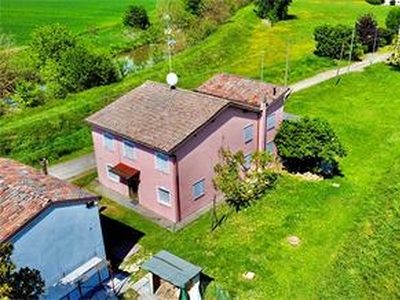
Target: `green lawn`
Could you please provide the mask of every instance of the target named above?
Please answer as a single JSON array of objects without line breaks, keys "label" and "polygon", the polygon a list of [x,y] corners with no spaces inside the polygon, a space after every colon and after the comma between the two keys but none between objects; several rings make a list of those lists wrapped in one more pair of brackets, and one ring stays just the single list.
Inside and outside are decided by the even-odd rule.
[{"label": "green lawn", "polygon": [[[362,13],[374,11],[382,25],[389,7],[378,7],[369,5],[363,1],[349,0],[325,1],[303,0],[294,2],[289,11],[297,18],[282,22],[271,28],[266,27],[255,15],[251,6],[241,10],[228,22],[202,43],[174,57],[173,68],[180,76],[179,87],[194,88],[207,79],[219,72],[231,72],[259,79],[260,52],[265,50],[265,80],[280,84],[284,83],[286,41],[290,39],[290,65],[289,82],[294,82],[316,74],[321,71],[335,67],[336,63],[332,60],[320,58],[313,55],[313,40],[312,33],[315,26],[324,23],[336,23],[340,22],[351,24]],[[0,118],[0,155],[12,157],[24,162],[32,164],[36,163],[40,157],[47,156],[53,161],[71,153],[83,149],[89,149],[91,145],[90,131],[83,121],[85,117],[98,110],[118,97],[146,80],[164,81],[168,70],[168,64],[163,62],[153,67],[125,78],[123,82],[104,87],[95,88],[81,93],[70,95],[62,101],[55,100],[41,107],[26,110],[18,114]]]},{"label": "green lawn", "polygon": [[[335,129],[348,151],[348,156],[341,163],[345,176],[322,182],[304,182],[288,177],[281,178],[276,189],[269,193],[260,201],[251,207],[237,214],[232,214],[222,226],[213,232],[210,229],[210,213],[204,216],[188,227],[174,234],[160,228],[139,216],[106,199],[102,204],[107,207],[103,212],[108,216],[119,220],[145,233],[141,241],[145,251],[153,253],[161,249],[166,249],[204,267],[205,273],[213,277],[218,285],[240,299],[311,299],[316,298],[349,299],[394,298],[400,295],[399,257],[400,253],[400,203],[398,198],[400,175],[400,143],[398,110],[400,99],[394,86],[400,81],[400,74],[383,65],[368,68],[365,72],[343,77],[337,86],[334,80],[292,95],[287,104],[287,110],[292,113],[327,119]],[[286,244],[286,237],[294,234],[301,238],[301,245],[296,248]],[[246,270],[256,272],[255,280],[247,281],[241,277]],[[331,183],[339,183],[341,187],[334,187]]]},{"label": "green lawn", "polygon": [[67,25],[68,27],[78,33],[85,33],[90,28],[94,26],[100,29],[112,28],[117,24],[121,23],[123,14],[129,4],[137,4],[145,6],[148,11],[154,10],[157,0],[60,0],[0,0],[0,31],[11,34],[18,45],[28,43],[30,33],[35,27],[50,23],[59,23]]}]

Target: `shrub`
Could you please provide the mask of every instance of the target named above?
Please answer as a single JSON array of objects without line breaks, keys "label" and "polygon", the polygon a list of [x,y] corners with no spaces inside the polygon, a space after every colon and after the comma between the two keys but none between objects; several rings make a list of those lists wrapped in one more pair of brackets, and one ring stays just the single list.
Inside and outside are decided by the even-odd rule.
[{"label": "shrub", "polygon": [[379,42],[379,46],[381,47],[392,44],[393,36],[389,30],[385,28],[378,28]]},{"label": "shrub", "polygon": [[[341,25],[332,26],[330,25],[324,25],[315,28],[314,33],[314,37],[316,44],[316,49],[314,53],[319,56],[328,57],[336,59],[339,59],[343,57],[348,57],[350,53],[351,43],[353,31],[353,28],[347,26]],[[356,36],[354,40],[351,56],[353,60],[358,60],[363,53],[362,45],[359,42],[357,36]]]},{"label": "shrub", "polygon": [[288,9],[292,1],[293,0],[255,0],[254,3],[256,7],[255,12],[258,17],[263,19],[267,18],[273,23],[277,21],[286,19],[288,16]]},{"label": "shrub", "polygon": [[37,60],[37,64],[39,67],[45,64],[49,59],[53,60],[58,61],[66,50],[75,46],[77,42],[75,37],[65,26],[55,23],[57,24],[52,24],[41,27],[34,30],[31,35],[31,42],[30,47],[33,53]]},{"label": "shrub", "polygon": [[192,14],[195,15],[199,16],[201,14],[203,6],[203,0],[185,0],[185,2],[186,10]]},{"label": "shrub", "polygon": [[361,43],[364,47],[364,52],[372,52],[376,51],[379,45],[379,38],[378,25],[376,20],[373,14],[364,14],[358,18],[356,25],[356,32],[359,39]]},{"label": "shrub", "polygon": [[398,32],[400,24],[400,8],[392,8],[389,12],[386,18],[386,26],[392,35],[394,35]]},{"label": "shrub", "polygon": [[35,107],[41,105],[45,103],[45,95],[43,91],[38,84],[28,81],[21,81],[17,83],[16,92],[13,97],[13,100],[18,103],[24,107]]},{"label": "shrub", "polygon": [[400,39],[398,38],[397,37],[393,46],[393,49],[389,62],[390,65],[399,70],[400,70]]},{"label": "shrub", "polygon": [[311,172],[328,177],[339,174],[338,162],[337,159],[346,155],[345,151],[337,136],[327,122],[317,119],[302,118],[298,121],[284,121],[281,126],[274,140],[283,164],[289,172]]},{"label": "shrub", "polygon": [[140,6],[131,5],[125,13],[123,20],[123,25],[144,30],[148,28],[150,24],[149,18],[147,12],[144,7]]},{"label": "shrub", "polygon": [[368,4],[376,5],[380,5],[384,3],[384,0],[366,0],[366,2],[370,3]]}]

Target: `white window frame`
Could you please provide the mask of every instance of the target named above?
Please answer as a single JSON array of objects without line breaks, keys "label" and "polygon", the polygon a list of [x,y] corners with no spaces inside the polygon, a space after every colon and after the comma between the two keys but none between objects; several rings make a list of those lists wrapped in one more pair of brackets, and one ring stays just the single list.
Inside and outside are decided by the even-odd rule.
[{"label": "white window frame", "polygon": [[[276,115],[277,114],[273,113],[267,116],[267,130],[270,130],[275,128],[276,126]],[[272,119],[273,120],[273,124],[270,124],[269,121],[270,120]]]},{"label": "white window frame", "polygon": [[[192,195],[194,200],[197,200],[205,195],[206,191],[205,182],[205,178],[203,178],[199,180],[192,184]],[[202,193],[196,196],[195,193],[195,185],[202,183],[203,187],[203,189]]]},{"label": "white window frame", "polygon": [[[136,145],[132,142],[128,140],[123,140],[123,156],[129,159],[134,160],[136,159]],[[131,148],[132,154],[132,156],[130,156],[128,150],[127,152],[127,148]]]},{"label": "white window frame", "polygon": [[[253,141],[254,139],[254,128],[253,124],[250,124],[246,125],[243,129],[243,135],[244,143],[247,144]],[[251,137],[250,139],[246,139],[246,132],[250,127],[251,129]]]},{"label": "white window frame", "polygon": [[103,146],[107,149],[111,151],[114,151],[115,147],[114,137],[111,133],[107,132],[103,132]]},{"label": "white window frame", "polygon": [[[157,199],[158,203],[159,203],[166,206],[171,207],[171,194],[170,190],[164,187],[159,186],[158,185],[156,189]],[[168,193],[169,195],[169,201],[168,203],[161,200],[160,194],[159,192],[160,190]]]},{"label": "white window frame", "polygon": [[[159,152],[155,152],[154,156],[155,158],[155,169],[157,170],[168,174],[170,172],[169,167],[170,169],[169,162],[169,156],[163,153]],[[160,159],[165,158],[166,158],[166,167],[165,169],[159,165],[158,161],[159,157]]]},{"label": "white window frame", "polygon": [[108,164],[106,166],[106,172],[107,176],[110,180],[114,182],[118,182],[119,183],[120,181],[120,177],[117,175],[111,172],[110,169],[114,167],[112,166],[114,165]]}]

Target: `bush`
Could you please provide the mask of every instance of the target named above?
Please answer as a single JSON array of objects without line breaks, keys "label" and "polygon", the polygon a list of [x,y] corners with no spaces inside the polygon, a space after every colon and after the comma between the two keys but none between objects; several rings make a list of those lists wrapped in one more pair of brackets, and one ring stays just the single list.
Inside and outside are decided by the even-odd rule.
[{"label": "bush", "polygon": [[263,19],[268,18],[272,23],[277,22],[277,21],[286,19],[288,16],[288,9],[292,1],[293,0],[255,0],[254,3],[256,7],[255,12],[258,17]]},{"label": "bush", "polygon": [[364,52],[375,52],[379,45],[379,38],[378,25],[376,20],[373,14],[364,14],[358,18],[356,25],[356,32],[362,45],[364,46]]},{"label": "bush", "polygon": [[144,30],[148,28],[150,24],[149,18],[147,12],[144,7],[140,6],[131,5],[125,13],[125,15],[123,19],[123,25]]},{"label": "bush", "polygon": [[392,43],[393,37],[393,36],[389,30],[385,28],[378,28],[379,42],[379,47],[383,47]]},{"label": "bush", "polygon": [[[353,32],[353,28],[347,26],[341,25],[332,26],[330,25],[324,25],[315,28],[314,33],[314,37],[316,44],[316,49],[314,53],[319,56],[328,57],[336,59],[340,59],[349,56],[350,52],[352,36]],[[354,60],[358,60],[363,53],[363,49],[356,36],[354,40],[351,58]]]},{"label": "bush", "polygon": [[396,34],[398,32],[400,24],[400,8],[392,8],[389,12],[386,18],[386,26],[392,35],[392,36]]},{"label": "bush", "polygon": [[274,140],[283,164],[289,172],[310,172],[327,177],[339,174],[338,162],[337,159],[346,155],[345,151],[337,136],[327,122],[317,119],[302,118],[298,121],[284,121],[281,126]]},{"label": "bush", "polygon": [[24,107],[35,107],[41,105],[45,103],[45,95],[43,91],[39,85],[33,82],[25,81],[21,81],[17,83],[16,92],[13,97],[13,100],[18,103]]},{"label": "bush", "polygon": [[368,4],[376,5],[380,5],[384,3],[384,0],[366,0],[366,2],[370,3]]}]

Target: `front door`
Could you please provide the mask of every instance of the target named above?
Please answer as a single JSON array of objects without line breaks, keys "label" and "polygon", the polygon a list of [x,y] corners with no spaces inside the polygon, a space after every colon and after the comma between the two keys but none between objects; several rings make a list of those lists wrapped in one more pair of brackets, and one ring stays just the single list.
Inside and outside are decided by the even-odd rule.
[{"label": "front door", "polygon": [[130,197],[133,201],[133,202],[137,203],[138,201],[138,188],[139,182],[138,178],[133,178],[128,181],[129,198]]}]

